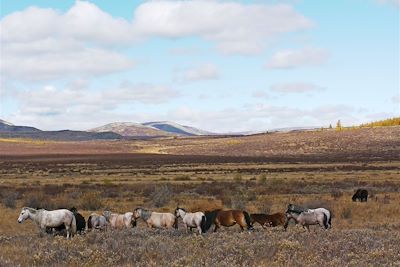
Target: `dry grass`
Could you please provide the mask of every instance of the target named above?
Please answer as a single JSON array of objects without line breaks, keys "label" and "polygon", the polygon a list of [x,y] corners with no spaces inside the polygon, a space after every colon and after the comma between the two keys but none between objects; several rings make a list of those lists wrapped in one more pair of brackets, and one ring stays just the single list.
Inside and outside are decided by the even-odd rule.
[{"label": "dry grass", "polygon": [[[112,143],[108,142],[70,144],[61,142],[49,144],[46,148],[67,151],[82,147],[72,154],[97,151],[110,151],[108,155],[40,155],[49,152],[36,150],[30,144],[0,142],[0,154],[16,146],[19,154],[38,152],[33,156],[0,156],[0,266],[246,266],[400,266],[400,260],[400,162],[392,157],[399,151],[398,138],[394,135],[400,128],[395,128],[388,137],[387,130],[366,129],[340,132],[302,133],[297,140],[293,134],[282,134],[270,142],[274,135],[265,135],[236,139],[227,138],[203,139],[165,140]],[[172,212],[178,205],[190,211],[201,211],[222,208],[243,208],[250,212],[284,212],[289,202],[310,207],[321,206],[329,208],[333,212],[332,230],[326,231],[314,226],[311,234],[292,224],[286,233],[280,228],[264,230],[257,226],[253,233],[240,233],[238,226],[226,228],[217,233],[207,233],[204,238],[185,232],[181,227],[178,231],[160,230],[148,230],[141,221],[133,230],[102,232],[93,232],[67,240],[62,237],[38,237],[36,226],[33,222],[16,223],[20,208],[25,205],[34,205],[50,209],[54,208],[76,206],[86,218],[93,211],[101,213],[104,208],[117,212],[126,212],[140,206],[154,210]],[[197,150],[201,153],[229,153],[234,150],[246,154],[256,147],[252,153],[267,155],[269,148],[287,156],[284,161],[274,158],[266,158],[112,154],[116,152],[131,152],[144,147],[150,152],[153,146],[163,153],[163,148],[184,154]],[[361,139],[360,149],[349,150],[344,158],[334,145],[343,146],[370,133],[378,133],[367,141]],[[356,188],[366,188],[372,195],[367,203],[352,202],[351,197]],[[309,156],[306,152],[314,151],[325,154],[324,149],[332,149],[329,157]],[[344,139],[336,140],[339,135]]]},{"label": "dry grass", "polygon": [[31,234],[8,237],[0,237],[0,249],[3,253],[0,257],[0,265],[5,266],[26,265],[45,266],[49,265],[66,266],[108,266],[112,265],[125,266],[243,266],[350,266],[354,265],[373,266],[396,266],[400,264],[400,256],[398,244],[400,237],[399,231],[394,232],[375,230],[334,230],[327,232],[318,229],[315,233],[309,234],[296,227],[287,232],[277,229],[264,231],[258,230],[252,233],[232,231],[208,234],[201,238],[193,234],[187,234],[181,230],[177,231],[148,230],[143,228],[135,228],[130,231],[111,231],[104,233],[92,232],[82,236],[77,236],[71,242],[61,237],[48,237],[40,238]]}]

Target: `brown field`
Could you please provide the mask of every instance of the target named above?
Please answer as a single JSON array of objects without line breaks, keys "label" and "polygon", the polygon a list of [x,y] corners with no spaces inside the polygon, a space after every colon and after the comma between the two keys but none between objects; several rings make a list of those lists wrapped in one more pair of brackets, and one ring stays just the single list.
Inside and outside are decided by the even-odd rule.
[{"label": "brown field", "polygon": [[[56,142],[9,139],[0,139],[0,254],[0,266],[34,265],[73,266],[89,265],[110,266],[295,266],[400,266],[400,127],[383,128],[336,131],[323,131],[267,134],[245,137],[230,137],[174,138],[139,141]],[[93,211],[102,212],[105,208],[117,212],[130,211],[139,206],[159,211],[173,211],[178,204],[189,210],[206,210],[214,208],[238,208],[253,212],[283,212],[289,202],[311,207],[324,206],[332,210],[334,216],[332,220],[333,228],[327,232],[312,226],[312,234],[295,225],[290,225],[287,233],[281,228],[264,230],[258,225],[253,233],[240,232],[239,227],[224,228],[218,233],[208,233],[202,238],[192,233],[186,233],[182,227],[177,231],[146,229],[143,223],[128,231],[93,232],[67,240],[62,237],[39,237],[35,226],[30,220],[20,225],[16,222],[21,206],[36,206],[51,209],[76,206],[85,217]],[[367,188],[371,196],[367,203],[351,202],[351,196],[356,188]]]}]

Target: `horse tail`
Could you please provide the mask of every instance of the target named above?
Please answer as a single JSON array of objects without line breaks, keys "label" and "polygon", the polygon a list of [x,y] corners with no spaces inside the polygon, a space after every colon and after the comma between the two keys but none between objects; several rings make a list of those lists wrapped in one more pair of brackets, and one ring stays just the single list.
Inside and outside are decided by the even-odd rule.
[{"label": "horse tail", "polygon": [[73,215],[71,225],[71,230],[72,236],[76,234],[77,230],[77,227],[75,215]]},{"label": "horse tail", "polygon": [[329,227],[330,229],[332,226],[331,222],[332,214],[331,212],[329,215],[328,221]]},{"label": "horse tail", "polygon": [[88,229],[92,229],[93,225],[92,224],[92,215],[91,215],[88,217],[87,224]]},{"label": "horse tail", "polygon": [[245,211],[243,211],[243,212],[247,226],[248,230],[252,230],[254,229],[252,225],[250,215]]},{"label": "horse tail", "polygon": [[324,215],[323,222],[325,229],[328,229],[329,228],[327,215],[324,213],[322,214]]},{"label": "horse tail", "polygon": [[206,211],[205,214],[206,220],[204,225],[204,229],[201,230],[205,232],[210,229],[213,223],[214,223],[219,211],[221,210],[215,210],[213,211]]},{"label": "horse tail", "polygon": [[207,222],[206,217],[205,215],[202,215],[201,221],[200,225],[202,233],[206,233],[204,232],[207,231],[206,226],[206,220]]},{"label": "horse tail", "polygon": [[173,225],[175,229],[178,229],[178,217],[175,216],[174,223]]}]

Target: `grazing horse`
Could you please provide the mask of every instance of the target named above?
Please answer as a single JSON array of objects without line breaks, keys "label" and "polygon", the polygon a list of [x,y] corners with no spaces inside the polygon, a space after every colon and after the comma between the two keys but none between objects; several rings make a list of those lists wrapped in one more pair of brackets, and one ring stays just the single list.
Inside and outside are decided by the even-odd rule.
[{"label": "grazing horse", "polygon": [[[86,226],[86,222],[84,217],[79,213],[75,207],[73,207],[69,209],[74,214],[76,222],[77,229],[77,233],[81,234],[84,233]],[[46,233],[50,234],[59,233],[63,233],[65,229],[65,227],[63,223],[62,225],[52,228],[46,228]]]},{"label": "grazing horse", "polygon": [[133,213],[133,216],[136,221],[138,218],[142,218],[146,223],[149,228],[173,228],[178,229],[177,219],[175,215],[171,213],[163,213],[155,212],[141,208],[136,208]]},{"label": "grazing horse", "polygon": [[215,225],[214,232],[216,232],[221,225],[227,227],[234,226],[232,225],[238,224],[242,230],[246,227],[249,231],[254,229],[252,225],[250,216],[246,211],[238,210],[214,210],[212,211],[206,211],[205,214],[206,218],[206,222],[204,228],[206,232],[211,226],[213,224]]},{"label": "grazing horse", "polygon": [[[332,227],[331,218],[332,218],[331,213],[328,209],[322,208],[310,209],[301,207],[293,204],[289,204],[287,210],[294,211],[298,213],[305,212],[312,212],[316,211],[318,212],[322,212],[327,216],[327,220],[328,228],[330,228]],[[287,223],[288,223],[290,219],[289,217]]]},{"label": "grazing horse", "polygon": [[108,224],[106,217],[102,216],[104,215],[99,215],[95,213],[93,213],[88,217],[87,224],[88,229],[92,229],[107,230]]},{"label": "grazing horse", "polygon": [[309,225],[316,225],[318,224],[325,229],[328,229],[327,218],[326,214],[320,211],[309,212],[305,212],[297,213],[296,211],[292,211],[288,210],[286,213],[286,215],[289,219],[293,219],[299,224],[303,226],[303,228],[307,228],[308,232],[310,232]]},{"label": "grazing horse", "polygon": [[133,212],[128,212],[124,214],[121,214],[113,213],[110,211],[104,211],[103,214],[109,224],[110,224],[111,228],[118,229],[126,228],[128,229],[133,227],[136,226],[136,222],[133,218]]},{"label": "grazing horse", "polygon": [[259,223],[264,229],[267,227],[275,227],[280,225],[284,226],[285,231],[287,227],[286,220],[287,222],[287,218],[284,213],[275,213],[270,215],[266,214],[250,214],[251,221],[252,225],[255,222]]},{"label": "grazing horse", "polygon": [[352,198],[352,202],[353,200],[354,202],[358,200],[361,202],[367,202],[368,196],[368,191],[364,189],[357,189],[357,190],[353,196]]},{"label": "grazing horse", "polygon": [[47,226],[52,228],[57,227],[64,224],[67,234],[67,238],[71,238],[75,234],[77,229],[76,224],[76,220],[74,214],[70,211],[66,209],[62,209],[50,211],[43,209],[38,210],[31,208],[27,207],[23,207],[19,216],[18,221],[20,223],[27,219],[33,220],[39,227],[39,234],[42,235],[45,231]]},{"label": "grazing horse", "polygon": [[186,233],[187,232],[189,227],[190,229],[194,228],[197,228],[200,235],[204,232],[204,228],[206,220],[206,215],[202,212],[198,212],[192,213],[186,212],[186,210],[182,208],[177,207],[175,211],[175,215],[177,219],[178,218],[181,217],[186,229]]}]

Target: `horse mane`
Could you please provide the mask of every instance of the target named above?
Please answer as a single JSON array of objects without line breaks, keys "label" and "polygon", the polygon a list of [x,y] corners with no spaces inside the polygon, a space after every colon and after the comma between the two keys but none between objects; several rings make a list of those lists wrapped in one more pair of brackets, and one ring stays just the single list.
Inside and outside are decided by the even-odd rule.
[{"label": "horse mane", "polygon": [[175,209],[178,210],[178,209],[182,210],[186,213],[187,212],[184,208],[178,207]]},{"label": "horse mane", "polygon": [[142,208],[137,208],[136,210],[140,210],[139,209],[141,210],[141,218],[145,221],[149,219],[152,213],[152,211]]},{"label": "horse mane", "polygon": [[299,213],[309,210],[307,209],[293,204],[289,204],[288,207],[288,209],[287,210],[292,212]]},{"label": "horse mane", "polygon": [[22,210],[28,210],[32,213],[36,214],[39,210],[43,210],[41,209],[37,209],[29,207],[23,207]]},{"label": "horse mane", "polygon": [[209,229],[211,228],[212,224],[214,224],[216,218],[218,214],[221,210],[222,209],[218,209],[210,211],[205,211],[204,213],[206,217],[206,220],[204,226],[204,230],[202,231],[206,232]]}]

